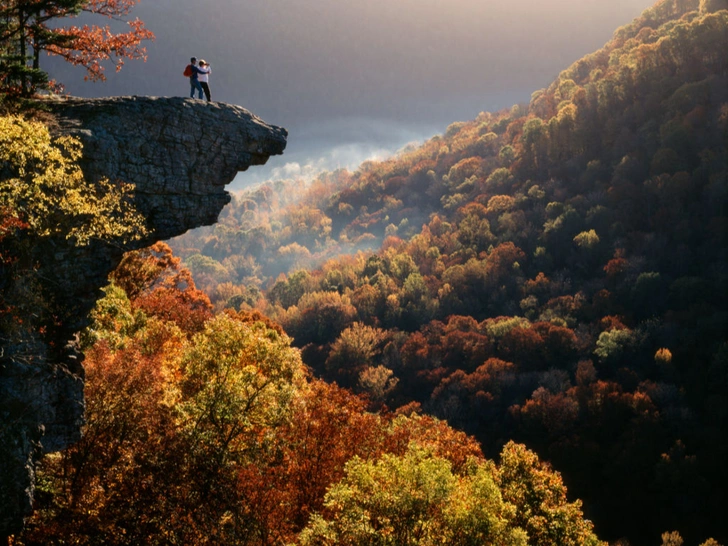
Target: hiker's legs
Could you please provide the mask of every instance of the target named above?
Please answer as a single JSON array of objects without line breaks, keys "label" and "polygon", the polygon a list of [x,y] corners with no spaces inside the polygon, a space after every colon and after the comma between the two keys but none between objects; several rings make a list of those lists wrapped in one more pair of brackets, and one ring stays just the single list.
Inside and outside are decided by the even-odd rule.
[{"label": "hiker's legs", "polygon": [[196,91],[197,89],[199,99],[202,99],[203,95],[203,90],[198,80],[190,80],[191,85],[190,98],[194,98],[195,89]]},{"label": "hiker's legs", "polygon": [[207,82],[200,82],[200,84],[204,92],[207,101],[210,102],[211,100],[211,94],[209,86]]}]

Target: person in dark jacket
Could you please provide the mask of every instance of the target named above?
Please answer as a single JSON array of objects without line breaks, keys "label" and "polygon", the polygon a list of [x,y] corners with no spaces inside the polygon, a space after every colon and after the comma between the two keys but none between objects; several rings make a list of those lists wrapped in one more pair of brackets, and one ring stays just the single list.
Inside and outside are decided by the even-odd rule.
[{"label": "person in dark jacket", "polygon": [[194,98],[195,91],[199,92],[198,93],[198,99],[203,99],[203,89],[199,81],[199,74],[203,73],[197,66],[197,60],[194,56],[190,60],[189,68],[191,69],[191,75],[189,76],[190,84],[190,98]]}]

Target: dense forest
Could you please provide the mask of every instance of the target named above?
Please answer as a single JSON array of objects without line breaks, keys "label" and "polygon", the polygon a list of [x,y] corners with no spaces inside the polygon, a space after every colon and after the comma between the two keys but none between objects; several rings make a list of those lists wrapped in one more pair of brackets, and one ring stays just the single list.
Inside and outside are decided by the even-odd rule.
[{"label": "dense forest", "polygon": [[316,376],[367,396],[369,410],[420,410],[477,437],[486,455],[494,458],[511,439],[522,442],[561,471],[570,493],[585,500],[585,511],[602,537],[647,544],[668,527],[678,528],[693,544],[709,535],[726,540],[728,346],[726,224],[728,140],[728,20],[725,2],[662,1],[616,32],[606,47],[570,65],[549,87],[533,94],[530,104],[452,124],[445,132],[386,161],[364,163],[358,170],[324,173],[311,183],[295,180],[271,182],[236,196],[216,226],[190,233],[171,243],[217,310],[258,311],[280,323]]},{"label": "dense forest", "polygon": [[[319,175],[314,181],[275,180],[235,196],[216,225],[126,256],[111,278],[81,337],[86,373],[86,423],[82,440],[71,449],[46,456],[37,469],[35,512],[12,544],[476,545],[586,546],[644,544],[716,546],[728,539],[726,518],[728,475],[728,244],[728,7],[723,0],[663,0],[617,32],[604,48],[574,63],[527,104],[450,125],[444,134],[405,149],[389,160]],[[23,274],[18,233],[65,229],[82,244],[99,217],[107,238],[139,236],[140,220],[124,206],[124,191],[89,196],[75,162],[81,149],[72,141],[53,142],[39,123],[4,114],[1,138],[0,269]],[[0,298],[0,324],[39,327],[32,300]],[[11,191],[22,172],[38,206]],[[74,206],[50,222],[59,194]],[[74,181],[67,188],[53,177]]]},{"label": "dense forest", "polygon": [[93,313],[93,323],[83,336],[87,375],[87,423],[83,440],[69,450],[46,457],[39,470],[36,512],[14,544],[305,544],[479,544],[512,545],[601,544],[582,513],[580,501],[569,501],[561,476],[524,446],[511,442],[504,446],[499,465],[485,459],[476,441],[439,420],[411,411],[368,413],[363,399],[337,386],[313,378],[282,328],[258,313],[232,310],[214,315],[209,301],[163,242],[149,249],[128,254]]}]

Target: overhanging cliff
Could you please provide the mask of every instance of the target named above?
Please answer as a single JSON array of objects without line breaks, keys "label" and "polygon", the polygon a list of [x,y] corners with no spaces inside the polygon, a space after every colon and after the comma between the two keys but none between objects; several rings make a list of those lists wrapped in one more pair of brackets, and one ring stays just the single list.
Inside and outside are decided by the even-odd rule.
[{"label": "overhanging cliff", "polygon": [[[267,124],[241,107],[180,98],[122,97],[115,98],[46,100],[44,105],[55,117],[52,134],[76,136],[85,146],[81,166],[87,180],[92,183],[102,178],[127,182],[135,185],[134,206],[145,216],[149,233],[143,240],[124,245],[96,242],[79,248],[58,237],[35,241],[27,260],[35,265],[45,296],[54,303],[54,325],[42,334],[26,334],[18,339],[3,335],[0,350],[0,538],[18,531],[32,506],[35,462],[44,453],[62,450],[79,438],[83,419],[83,367],[73,338],[86,325],[88,314],[124,252],[184,233],[188,229],[214,223],[230,197],[224,188],[240,171],[265,163],[270,156],[281,154],[286,144],[287,130]],[[4,283],[6,291],[17,288]]]}]

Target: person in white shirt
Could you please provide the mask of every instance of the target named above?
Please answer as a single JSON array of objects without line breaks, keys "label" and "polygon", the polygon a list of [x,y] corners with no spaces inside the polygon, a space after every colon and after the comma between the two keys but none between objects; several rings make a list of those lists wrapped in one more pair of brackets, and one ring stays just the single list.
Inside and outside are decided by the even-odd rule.
[{"label": "person in white shirt", "polygon": [[212,101],[211,100],[211,94],[208,82],[209,82],[209,75],[211,71],[210,65],[203,60],[200,60],[198,64],[200,73],[198,75],[198,79],[201,86],[205,94],[205,96],[208,102]]}]

